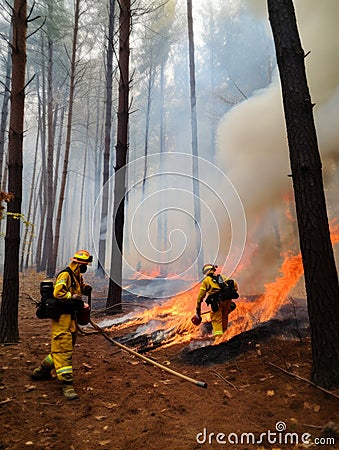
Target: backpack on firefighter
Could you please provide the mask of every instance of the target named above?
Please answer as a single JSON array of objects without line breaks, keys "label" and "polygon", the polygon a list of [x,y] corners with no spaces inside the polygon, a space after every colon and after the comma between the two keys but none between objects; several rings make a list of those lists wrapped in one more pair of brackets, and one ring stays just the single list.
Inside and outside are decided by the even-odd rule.
[{"label": "backpack on firefighter", "polygon": [[[211,306],[212,312],[217,312],[219,307],[219,302],[225,300],[230,300],[239,298],[239,295],[235,287],[234,280],[232,279],[224,280],[220,274],[218,275],[211,275],[212,280],[219,285],[220,289],[219,291],[215,293],[208,296],[206,300],[206,304]],[[236,308],[236,304],[232,301],[230,305],[230,313]]]},{"label": "backpack on firefighter", "polygon": [[[52,319],[58,321],[62,314],[69,314],[77,316],[77,321],[79,325],[87,325],[89,321],[90,309],[87,303],[82,302],[80,308],[73,303],[63,303],[53,296],[54,288],[54,284],[52,280],[45,280],[40,283],[40,293],[41,297],[40,302],[37,303],[36,308],[36,316],[40,319]],[[68,267],[58,273],[57,278],[62,272],[67,272],[71,278],[71,287],[75,288],[76,284],[73,271]]]}]

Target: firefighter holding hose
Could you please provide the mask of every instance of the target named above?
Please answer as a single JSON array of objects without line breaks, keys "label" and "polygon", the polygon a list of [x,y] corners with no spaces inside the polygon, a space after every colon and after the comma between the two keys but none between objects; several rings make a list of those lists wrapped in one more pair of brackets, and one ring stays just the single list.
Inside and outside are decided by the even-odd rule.
[{"label": "firefighter holding hose", "polygon": [[192,322],[196,325],[201,324],[201,304],[205,297],[207,305],[210,305],[211,309],[210,316],[212,325],[213,335],[216,340],[222,336],[226,331],[228,323],[228,319],[229,313],[235,309],[235,303],[231,300],[238,298],[238,285],[234,280],[228,279],[223,274],[216,275],[216,270],[218,266],[211,264],[205,264],[202,269],[202,272],[205,276],[201,284],[200,290],[198,295],[196,309],[196,315],[192,318]]},{"label": "firefighter holding hose", "polygon": [[55,369],[58,380],[62,383],[63,393],[67,399],[72,400],[79,398],[73,386],[73,369],[72,364],[73,348],[75,344],[76,334],[77,329],[76,324],[76,312],[81,311],[84,307],[84,303],[82,299],[82,295],[90,296],[92,287],[84,282],[82,274],[87,271],[87,266],[92,262],[93,258],[87,250],[80,250],[71,258],[71,262],[67,268],[58,275],[55,283],[53,295],[58,301],[61,313],[58,320],[52,320],[52,327],[51,350],[50,354],[44,358],[39,367],[34,370],[31,376],[34,381],[51,379],[51,370]]}]

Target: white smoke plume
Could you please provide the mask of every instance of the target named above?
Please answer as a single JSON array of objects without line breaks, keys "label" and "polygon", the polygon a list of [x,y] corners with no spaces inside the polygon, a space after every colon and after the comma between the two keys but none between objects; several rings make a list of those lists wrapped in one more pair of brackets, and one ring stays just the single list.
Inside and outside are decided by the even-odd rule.
[{"label": "white smoke plume", "polygon": [[[275,210],[279,205],[284,208],[283,201],[285,194],[292,191],[292,182],[288,175],[290,171],[288,150],[279,76],[276,72],[271,84],[265,89],[255,92],[253,96],[235,107],[225,115],[219,126],[218,134],[217,161],[220,168],[226,172],[242,199],[247,217],[250,239],[258,230],[258,216],[267,219],[270,211]],[[332,0],[321,2],[294,0],[298,27],[304,51],[311,53],[305,58],[308,82],[311,94],[312,102],[316,103],[314,114],[320,151],[322,159],[327,200],[331,205],[338,189],[338,174],[334,165],[339,156],[339,73],[338,69],[339,39],[337,31],[337,20],[339,9],[339,2]],[[275,268],[271,260],[265,261],[265,255],[273,252],[264,252],[264,246],[258,260],[249,269],[252,276],[265,268]],[[268,21],[267,4],[266,0],[251,0],[247,5],[257,13],[265,14]],[[261,220],[259,228],[262,232],[258,239],[264,239],[265,226]]]}]

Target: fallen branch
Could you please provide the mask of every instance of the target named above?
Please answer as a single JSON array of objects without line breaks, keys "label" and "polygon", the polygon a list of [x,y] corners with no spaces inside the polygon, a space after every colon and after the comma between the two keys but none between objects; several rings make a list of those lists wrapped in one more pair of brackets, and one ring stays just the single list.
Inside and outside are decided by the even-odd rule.
[{"label": "fallen branch", "polygon": [[77,330],[80,334],[85,335],[99,334],[97,330],[91,330],[87,331],[81,327],[81,326],[77,324]]},{"label": "fallen branch", "polygon": [[22,292],[22,295],[25,295],[36,304],[38,303],[38,300],[37,300],[31,296],[31,295],[26,292]]},{"label": "fallen branch", "polygon": [[215,374],[215,375],[221,379],[226,383],[228,384],[236,390],[238,390],[238,388],[232,383],[216,371],[214,370],[211,371]]},{"label": "fallen branch", "polygon": [[323,426],[319,426],[308,424],[303,424],[303,426],[317,429],[323,429]]},{"label": "fallen branch", "polygon": [[301,381],[303,381],[320,390],[337,399],[339,399],[339,396],[320,386],[312,382],[311,381],[296,374],[294,374],[270,362],[268,364],[293,377]]}]

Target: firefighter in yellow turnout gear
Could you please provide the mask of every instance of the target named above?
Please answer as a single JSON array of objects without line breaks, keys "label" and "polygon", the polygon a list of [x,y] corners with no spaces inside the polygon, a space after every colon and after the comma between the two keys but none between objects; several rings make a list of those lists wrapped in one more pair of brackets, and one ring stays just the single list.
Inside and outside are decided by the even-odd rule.
[{"label": "firefighter in yellow turnout gear", "polygon": [[[201,284],[201,285],[197,300],[196,311],[197,316],[201,317],[201,304],[207,294],[206,304],[209,304],[209,299],[215,299],[211,302],[210,300],[211,308],[210,318],[212,323],[213,337],[217,340],[226,332],[228,324],[228,318],[229,314],[232,310],[232,303],[234,304],[231,299],[221,299],[219,295],[221,288],[217,281],[217,276],[214,275],[218,266],[211,264],[205,264],[202,271],[205,276]],[[234,298],[237,297],[238,286],[236,282],[234,282]],[[224,275],[220,274],[222,281],[227,283],[228,279]]]},{"label": "firefighter in yellow turnout gear", "polygon": [[[55,369],[58,380],[62,382],[64,395],[70,400],[77,399],[78,396],[73,387],[73,369],[72,364],[73,348],[75,344],[77,327],[76,326],[76,316],[75,311],[82,308],[84,304],[81,297],[83,295],[89,295],[92,289],[90,285],[85,284],[82,274],[86,272],[88,264],[92,262],[92,257],[86,250],[81,250],[75,254],[66,270],[60,273],[56,280],[53,294],[59,301],[62,306],[62,313],[58,320],[52,320],[51,341],[51,351],[49,355],[45,357],[40,366],[33,371],[32,378],[36,380],[51,379],[51,370]],[[69,269],[72,271],[70,274]]]}]

